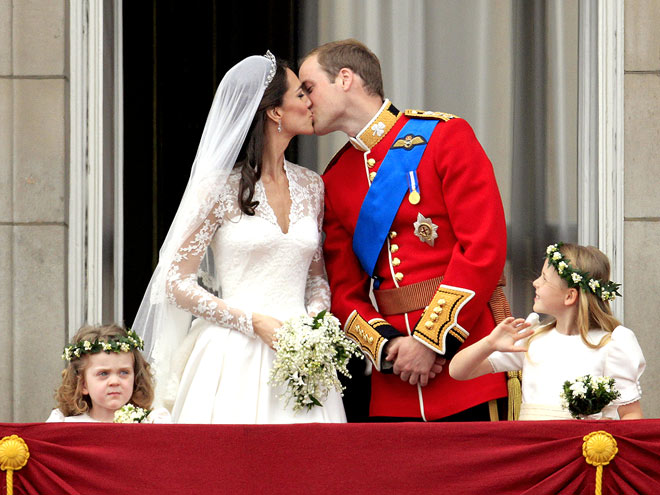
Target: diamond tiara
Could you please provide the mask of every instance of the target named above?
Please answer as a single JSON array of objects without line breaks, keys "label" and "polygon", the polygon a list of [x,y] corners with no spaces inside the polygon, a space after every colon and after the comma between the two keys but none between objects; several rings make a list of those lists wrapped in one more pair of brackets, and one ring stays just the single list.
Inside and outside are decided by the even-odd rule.
[{"label": "diamond tiara", "polygon": [[275,56],[268,50],[264,56],[271,62],[271,67],[269,72],[266,78],[265,85],[268,86],[272,81],[275,75],[277,67],[277,64]]}]

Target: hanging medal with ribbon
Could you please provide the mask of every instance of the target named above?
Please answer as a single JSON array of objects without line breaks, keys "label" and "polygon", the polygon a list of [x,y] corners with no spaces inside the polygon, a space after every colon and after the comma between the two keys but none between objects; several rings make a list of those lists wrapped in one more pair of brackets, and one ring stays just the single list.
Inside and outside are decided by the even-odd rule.
[{"label": "hanging medal with ribbon", "polygon": [[420,202],[421,197],[419,191],[419,187],[416,170],[412,170],[408,172],[408,179],[409,191],[408,200],[411,204],[416,205]]}]

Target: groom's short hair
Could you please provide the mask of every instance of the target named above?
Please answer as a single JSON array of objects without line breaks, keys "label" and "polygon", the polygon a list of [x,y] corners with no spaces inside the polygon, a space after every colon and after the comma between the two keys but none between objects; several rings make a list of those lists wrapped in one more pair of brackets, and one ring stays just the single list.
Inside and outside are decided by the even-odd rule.
[{"label": "groom's short hair", "polygon": [[328,75],[332,82],[342,68],[347,68],[359,75],[368,94],[377,95],[384,99],[383,83],[380,62],[376,55],[364,44],[354,39],[348,39],[326,43],[311,51],[305,58],[316,55],[318,63]]}]

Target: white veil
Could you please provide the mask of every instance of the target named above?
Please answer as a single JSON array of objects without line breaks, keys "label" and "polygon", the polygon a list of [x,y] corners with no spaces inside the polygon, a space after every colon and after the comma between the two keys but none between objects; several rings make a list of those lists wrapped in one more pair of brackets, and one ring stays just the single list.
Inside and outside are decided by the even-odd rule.
[{"label": "white veil", "polygon": [[235,163],[266,88],[276,73],[276,59],[268,51],[265,56],[251,56],[241,61],[227,72],[217,90],[205,125],[186,189],[174,219],[159,253],[159,261],[144,296],[132,327],[145,341],[145,356],[151,363],[155,373],[157,402],[169,406],[175,396],[178,380],[172,366],[172,356],[188,332],[192,317],[189,312],[179,309],[168,302],[166,292],[166,277],[177,251],[184,242],[200,225],[208,215],[222,190]]}]

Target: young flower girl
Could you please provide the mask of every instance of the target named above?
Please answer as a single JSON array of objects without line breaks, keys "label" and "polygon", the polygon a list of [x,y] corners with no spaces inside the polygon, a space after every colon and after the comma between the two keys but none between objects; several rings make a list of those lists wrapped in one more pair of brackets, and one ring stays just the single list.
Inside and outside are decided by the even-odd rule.
[{"label": "young flower girl", "polygon": [[638,419],[643,417],[640,403],[641,393],[639,379],[645,368],[644,356],[633,332],[619,323],[612,314],[608,303],[618,294],[619,284],[609,281],[610,267],[607,257],[597,248],[558,243],[547,247],[545,262],[541,274],[533,283],[536,293],[533,307],[534,311],[552,316],[553,320],[537,329],[529,328],[532,324],[522,319],[506,318],[486,337],[458,353],[449,364],[450,375],[457,380],[471,379],[487,373],[522,370],[522,402],[520,420],[570,419],[571,415],[562,403],[561,395],[564,383],[586,375],[614,378],[620,397],[604,408],[599,417],[613,419]]},{"label": "young flower girl", "polygon": [[134,331],[128,331],[116,325],[82,327],[74,337],[72,343],[64,349],[63,359],[68,360],[68,366],[62,371],[62,382],[55,395],[59,407],[52,412],[46,422],[128,422],[171,423],[169,412],[162,408],[149,412],[153,399],[153,383],[150,368],[140,352],[143,346],[142,340]]}]

